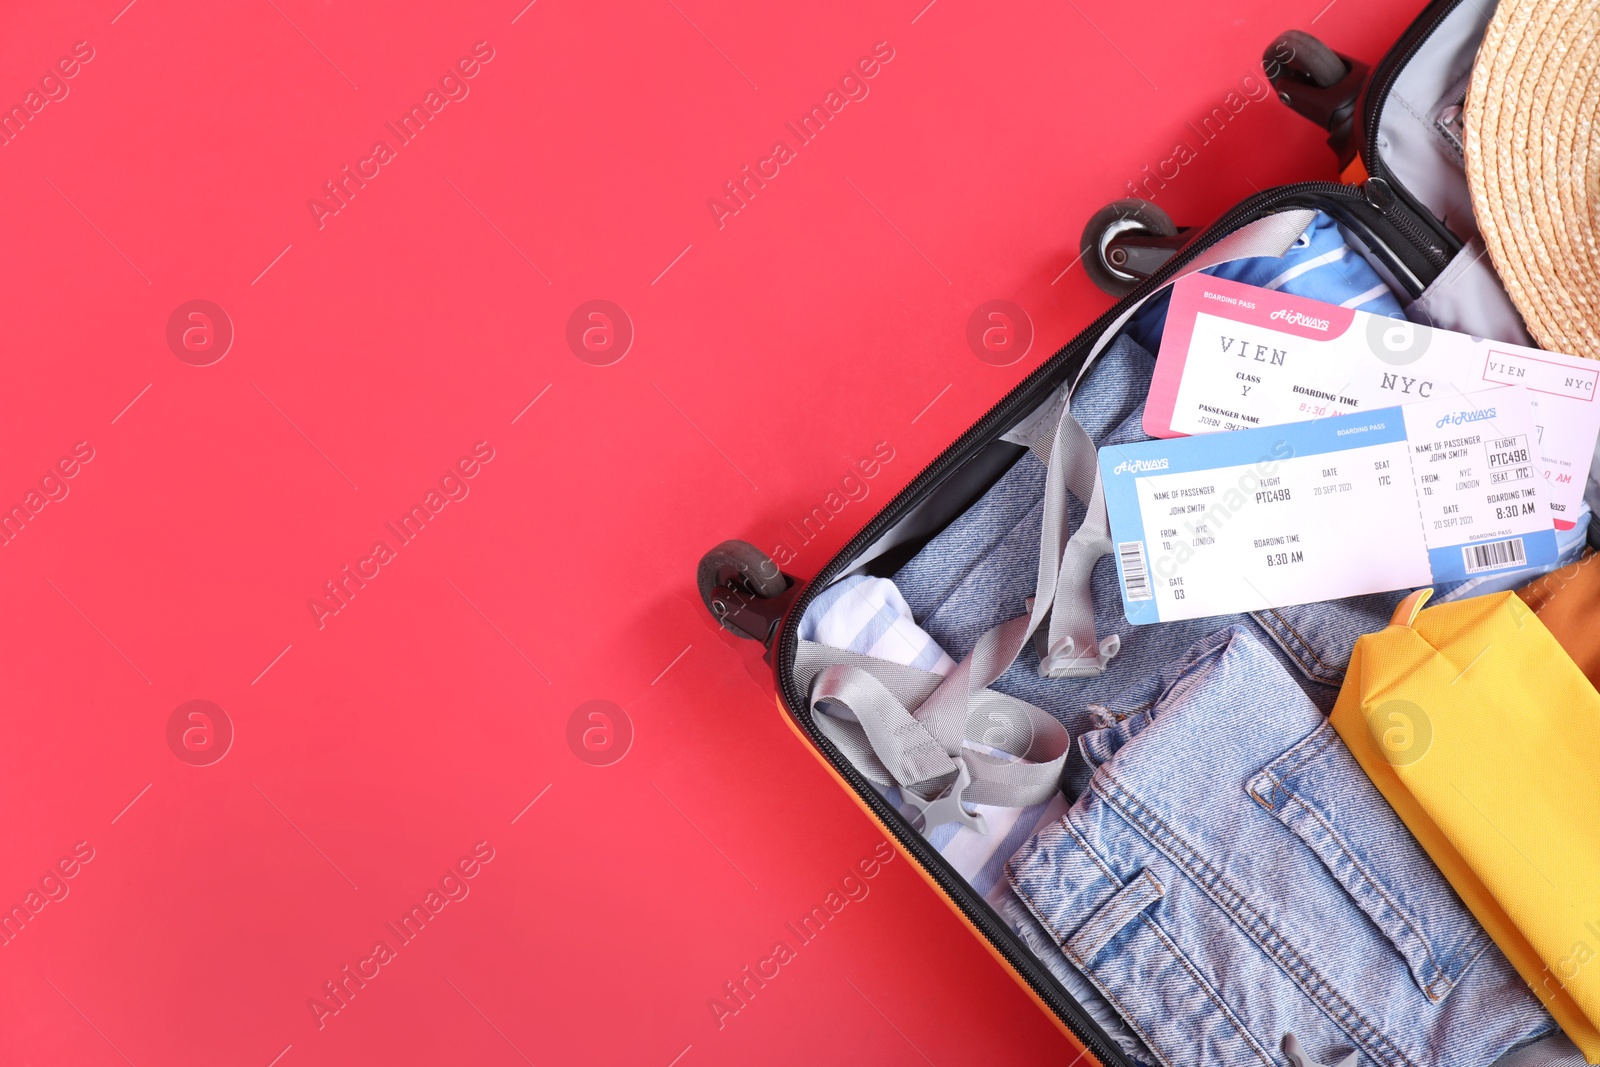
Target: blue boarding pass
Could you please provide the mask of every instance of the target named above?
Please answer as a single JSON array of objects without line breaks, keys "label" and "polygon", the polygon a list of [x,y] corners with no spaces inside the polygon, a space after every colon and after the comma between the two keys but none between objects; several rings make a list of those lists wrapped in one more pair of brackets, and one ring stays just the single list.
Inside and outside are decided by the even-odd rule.
[{"label": "blue boarding pass", "polygon": [[1249,611],[1433,584],[1556,563],[1558,550],[1540,458],[1536,412],[1524,389],[1501,389],[1355,414],[1253,429],[1104,447],[1098,452],[1125,612],[1130,623],[1143,624]]}]

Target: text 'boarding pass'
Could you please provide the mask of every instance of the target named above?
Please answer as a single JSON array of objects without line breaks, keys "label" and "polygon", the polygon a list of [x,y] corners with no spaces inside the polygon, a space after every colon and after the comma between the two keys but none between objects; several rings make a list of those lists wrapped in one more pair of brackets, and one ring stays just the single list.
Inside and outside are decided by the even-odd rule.
[{"label": "text 'boarding pass'", "polygon": [[1168,437],[1280,424],[1432,400],[1445,400],[1494,388],[1525,387],[1533,397],[1538,455],[1549,486],[1548,503],[1557,529],[1574,527],[1600,427],[1600,362],[1477,338],[1195,273],[1175,283],[1143,427],[1153,437]]},{"label": "text 'boarding pass'", "polygon": [[1558,550],[1547,504],[1548,487],[1539,467],[1533,407],[1526,391],[1496,389],[1460,397],[1257,429],[1103,447],[1099,459],[1126,616],[1134,625],[1234,613],[1441,583],[1556,563]]}]

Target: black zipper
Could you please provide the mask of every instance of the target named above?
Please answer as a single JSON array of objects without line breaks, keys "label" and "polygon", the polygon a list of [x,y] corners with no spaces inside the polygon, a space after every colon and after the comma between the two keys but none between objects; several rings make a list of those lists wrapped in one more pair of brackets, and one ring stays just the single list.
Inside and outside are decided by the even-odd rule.
[{"label": "black zipper", "polygon": [[1460,242],[1441,227],[1434,229],[1421,220],[1432,215],[1411,202],[1408,194],[1384,177],[1370,176],[1362,187],[1367,199],[1421,252],[1428,263],[1436,272],[1427,279],[1430,283],[1460,249]]},{"label": "black zipper", "polygon": [[[1379,152],[1378,135],[1383,109],[1400,74],[1428,39],[1461,4],[1461,0],[1434,0],[1403,33],[1377,66],[1365,90],[1363,104],[1363,126],[1365,141],[1362,159],[1367,171],[1374,201],[1425,255],[1436,269],[1441,271],[1461,248],[1463,244],[1402,185],[1393,179]],[[1387,207],[1377,202],[1391,200]]]},{"label": "black zipper", "polygon": [[1045,1004],[1105,1067],[1132,1067],[1129,1060],[1105,1038],[1096,1024],[945,861],[813,724],[805,710],[807,702],[794,677],[793,666],[798,646],[798,621],[814,597],[944,479],[947,472],[961,465],[1040,402],[1062,381],[1079,371],[1091,346],[1125,310],[1166,285],[1173,275],[1207,248],[1249,222],[1284,209],[1300,206],[1323,210],[1358,227],[1387,246],[1406,267],[1418,267],[1418,250],[1390,216],[1373,205],[1360,187],[1328,182],[1305,182],[1269,190],[1242,202],[1190,242],[1139,288],[1100,317],[1008,393],[923,470],[807,583],[780,626],[774,666],[777,687],[787,711],[814,745],[911,856]]}]

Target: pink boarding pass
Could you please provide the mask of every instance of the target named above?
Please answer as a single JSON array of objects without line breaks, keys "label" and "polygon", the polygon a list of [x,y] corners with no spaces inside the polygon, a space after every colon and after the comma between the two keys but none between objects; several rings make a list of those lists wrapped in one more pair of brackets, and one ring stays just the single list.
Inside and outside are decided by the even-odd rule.
[{"label": "pink boarding pass", "polygon": [[1143,424],[1148,435],[1163,438],[1274,425],[1475,393],[1497,386],[1526,389],[1533,401],[1544,474],[1550,485],[1550,507],[1558,530],[1574,527],[1600,430],[1600,362],[1489,340],[1350,309],[1224,279],[1194,273],[1175,283]]}]

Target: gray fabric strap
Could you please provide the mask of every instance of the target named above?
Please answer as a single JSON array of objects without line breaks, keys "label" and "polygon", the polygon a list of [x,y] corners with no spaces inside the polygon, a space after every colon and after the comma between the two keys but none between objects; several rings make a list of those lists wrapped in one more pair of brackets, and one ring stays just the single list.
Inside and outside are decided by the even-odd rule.
[{"label": "gray fabric strap", "polygon": [[917,708],[944,679],[940,675],[902,664],[802,639],[797,644],[794,672],[802,690],[809,693],[818,675],[828,666],[841,665],[858,667],[874,675],[909,708]]},{"label": "gray fabric strap", "polygon": [[[1067,529],[1067,497],[1070,481],[1077,481],[1081,489],[1085,477],[1093,478],[1095,455],[1093,446],[1070,412],[1070,405],[1064,401],[1050,443],[1041,524],[1039,563],[1034,597],[1027,613],[1001,623],[985,632],[919,711],[919,716],[952,754],[978,694],[995,682],[1010,666],[1052,607],[1061,575],[1061,565],[1069,540]],[[1087,452],[1087,470],[1083,461]]]},{"label": "gray fabric strap", "polygon": [[832,736],[863,736],[878,768],[896,785],[908,788],[953,777],[957,772],[956,761],[880,678],[857,666],[836,665],[827,667],[818,675],[811,692],[815,721]]},{"label": "gray fabric strap", "polygon": [[939,675],[802,640],[797,654],[797,673],[811,676],[810,692],[814,723],[873,782],[917,794],[940,793],[965,769],[972,784],[961,794],[967,802],[1016,807],[1038,804],[1056,791],[1070,738],[1058,721],[1033,705],[990,689],[979,694],[963,724],[963,733],[952,750],[934,736],[924,719],[926,699],[943,680]]},{"label": "gray fabric strap", "polygon": [[1098,642],[1095,632],[1091,581],[1096,562],[1111,550],[1109,524],[1096,448],[1077,420],[1069,417],[1059,423],[1051,454],[1065,449],[1066,488],[1086,506],[1085,518],[1065,547],[1057,576],[1047,629],[1039,635],[1040,674],[1056,678],[1093,676],[1102,673],[1107,663],[1120,650],[1120,639],[1116,634]]},{"label": "gray fabric strap", "polygon": [[[954,800],[939,807],[938,815],[981,828],[959,802],[1014,806],[1042,803],[1057,791],[1070,740],[1060,723],[1037,707],[988,688],[1008,669],[1054,607],[1060,634],[1050,648],[1070,655],[1077,670],[1086,671],[1096,656],[1114,654],[1114,646],[1103,652],[1095,642],[1089,579],[1095,561],[1108,550],[1104,507],[1094,444],[1071,414],[1064,395],[1053,431],[1035,446],[1048,454],[1035,594],[1027,603],[1027,613],[989,629],[949,675],[929,687],[929,674],[802,641],[800,675],[811,673],[810,702],[814,722],[864,774],[879,785],[893,784],[930,819],[936,814],[927,801]],[[1067,536],[1067,493],[1087,503],[1090,514],[1077,535]],[[1073,650],[1088,648],[1088,664]]]}]

